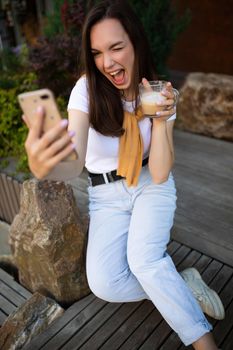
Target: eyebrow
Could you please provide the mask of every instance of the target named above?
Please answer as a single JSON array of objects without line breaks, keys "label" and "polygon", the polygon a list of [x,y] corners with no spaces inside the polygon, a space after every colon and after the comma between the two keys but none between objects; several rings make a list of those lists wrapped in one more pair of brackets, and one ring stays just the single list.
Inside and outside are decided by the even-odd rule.
[{"label": "eyebrow", "polygon": [[[111,49],[115,47],[116,46],[124,44],[124,42],[123,41],[119,41],[115,43],[111,45],[110,45],[109,49]],[[95,52],[99,52],[100,51],[94,48],[91,48],[91,51]]]}]

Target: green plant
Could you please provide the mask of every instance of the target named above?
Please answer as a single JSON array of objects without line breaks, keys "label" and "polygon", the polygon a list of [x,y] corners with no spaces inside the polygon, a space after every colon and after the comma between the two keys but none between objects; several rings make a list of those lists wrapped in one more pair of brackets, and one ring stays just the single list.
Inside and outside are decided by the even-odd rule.
[{"label": "green plant", "polygon": [[72,87],[77,79],[78,61],[77,57],[80,48],[81,40],[80,34],[74,37],[65,34],[55,35],[54,39],[48,39],[44,38],[39,41],[36,47],[31,48],[30,55],[30,59],[31,69],[36,72],[38,79],[38,84],[40,88],[46,87],[51,89],[55,94],[57,96],[61,95],[67,98],[70,93]]},{"label": "green plant", "polygon": [[85,1],[81,0],[74,1],[70,0],[59,0],[54,6],[54,10],[53,14],[47,17],[44,32],[45,36],[39,39],[37,45],[31,48],[29,56],[31,67],[36,73],[38,77],[38,83],[40,87],[48,87],[54,92],[57,97],[61,95],[68,98],[72,87],[77,79],[77,75],[79,62],[78,58],[80,54],[81,42],[81,30],[85,15],[86,7]]},{"label": "green plant", "polygon": [[13,49],[4,49],[0,51],[0,70],[1,76],[6,72],[11,75],[17,72],[19,72],[23,69],[27,69],[28,63],[28,48],[26,44],[25,44]]},{"label": "green plant", "polygon": [[19,106],[17,99],[17,95],[22,92],[35,89],[38,87],[35,83],[36,77],[34,73],[24,72],[22,73],[15,74],[12,76],[5,76],[1,77],[0,82],[0,87],[2,80],[6,81],[7,77],[11,83],[11,87],[7,89],[0,88],[0,132],[1,136],[0,141],[0,157],[11,157],[9,156],[17,157],[19,164],[21,164],[21,170],[28,171],[27,164],[25,160],[26,155],[24,148],[24,144],[27,133],[27,129],[21,118],[22,113]]},{"label": "green plant", "polygon": [[4,169],[5,168],[9,165],[9,160],[7,159],[4,159],[0,160],[0,168]]},{"label": "green plant", "polygon": [[[8,75],[1,76],[0,81],[0,132],[1,136],[0,141],[0,158],[14,157],[17,159],[16,172],[25,172],[25,179],[29,176],[28,159],[25,151],[24,144],[28,131],[28,130],[21,117],[22,113],[17,98],[17,94],[27,91],[38,89],[37,80],[37,76],[31,72],[24,72],[20,73],[14,74],[12,76]],[[56,99],[63,118],[67,117],[66,109],[67,101],[61,96]],[[7,158],[0,161],[0,167],[3,168],[7,167],[8,163]],[[6,89],[6,82],[10,81],[10,87]],[[4,88],[1,87],[5,84]]]},{"label": "green plant", "polygon": [[152,53],[157,70],[158,75],[166,75],[167,73],[166,62],[172,51],[173,46],[179,34],[186,28],[190,21],[191,17],[190,11],[188,10],[181,16],[178,17],[176,10],[171,0],[129,0],[135,11],[141,20],[145,29],[150,45]]}]

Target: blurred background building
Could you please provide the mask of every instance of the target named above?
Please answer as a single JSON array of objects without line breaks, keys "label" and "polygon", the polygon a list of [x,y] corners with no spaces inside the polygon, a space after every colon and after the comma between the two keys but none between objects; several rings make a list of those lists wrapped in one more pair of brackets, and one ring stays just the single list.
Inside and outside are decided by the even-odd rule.
[{"label": "blurred background building", "polygon": [[181,78],[187,72],[209,72],[233,75],[233,0],[211,0],[173,0],[174,5],[180,14],[188,7],[191,12],[191,22],[185,31],[181,33],[176,42],[171,56],[168,61],[168,66],[172,72],[174,77]]}]

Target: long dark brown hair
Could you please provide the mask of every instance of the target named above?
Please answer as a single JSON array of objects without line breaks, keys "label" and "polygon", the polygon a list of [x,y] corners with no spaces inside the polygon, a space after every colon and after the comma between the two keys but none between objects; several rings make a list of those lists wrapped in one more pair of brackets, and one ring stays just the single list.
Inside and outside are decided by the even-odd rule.
[{"label": "long dark brown hair", "polygon": [[122,135],[124,131],[122,127],[124,113],[121,98],[120,90],[115,87],[96,67],[91,49],[90,35],[92,27],[97,23],[104,19],[117,19],[121,24],[128,35],[133,46],[135,54],[135,58],[133,70],[132,84],[135,100],[138,95],[138,84],[144,76],[150,81],[156,77],[153,63],[147,39],[141,23],[126,0],[106,0],[100,2],[89,11],[84,24],[82,38],[82,55],[83,69],[87,77],[89,97],[89,110],[90,122],[93,128],[102,134],[108,136],[118,136]]}]

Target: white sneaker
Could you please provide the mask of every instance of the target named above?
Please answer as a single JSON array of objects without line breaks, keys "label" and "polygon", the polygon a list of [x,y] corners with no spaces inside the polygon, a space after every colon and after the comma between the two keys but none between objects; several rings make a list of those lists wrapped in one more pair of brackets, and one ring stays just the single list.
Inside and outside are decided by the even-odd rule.
[{"label": "white sneaker", "polygon": [[204,313],[205,313],[213,318],[218,320],[222,320],[225,316],[224,307],[218,295],[214,290],[207,286],[207,285],[203,280],[199,272],[194,268],[188,268],[179,273],[185,281],[188,286],[191,290],[194,296],[199,303]]}]

